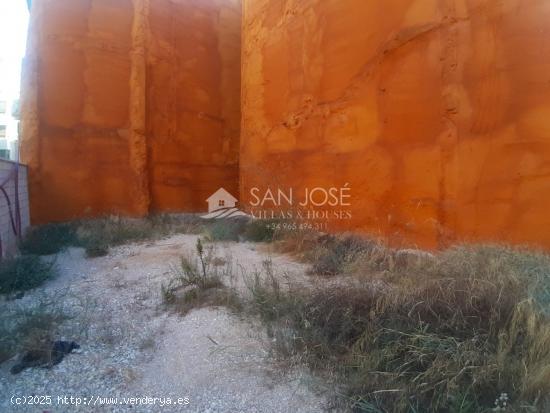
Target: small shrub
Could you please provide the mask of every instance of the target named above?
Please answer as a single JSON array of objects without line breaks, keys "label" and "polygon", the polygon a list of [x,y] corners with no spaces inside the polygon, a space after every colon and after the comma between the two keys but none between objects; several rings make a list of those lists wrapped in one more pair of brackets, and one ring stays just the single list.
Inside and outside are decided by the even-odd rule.
[{"label": "small shrub", "polygon": [[20,249],[22,253],[36,255],[49,255],[57,253],[72,245],[78,245],[76,233],[75,224],[66,223],[60,224],[47,224],[30,229],[20,244]]},{"label": "small shrub", "polygon": [[251,300],[249,304],[251,305],[255,313],[259,315],[266,322],[272,322],[278,319],[283,312],[281,308],[285,297],[279,281],[272,271],[271,265],[266,262],[264,265],[265,274],[257,270],[250,278],[245,278],[245,282],[250,293]]},{"label": "small shrub", "polygon": [[25,255],[10,259],[0,260],[0,294],[12,294],[29,290],[39,286],[56,275],[54,265],[45,262],[39,256],[33,255]]},{"label": "small shrub", "polygon": [[209,306],[224,306],[235,309],[240,307],[240,300],[235,291],[225,286],[222,279],[231,279],[232,266],[230,262],[224,261],[225,265],[222,269],[214,255],[213,245],[205,248],[200,238],[196,242],[196,259],[181,257],[180,268],[169,282],[161,285],[161,293],[165,304],[173,308],[179,313],[184,315],[194,308]]}]

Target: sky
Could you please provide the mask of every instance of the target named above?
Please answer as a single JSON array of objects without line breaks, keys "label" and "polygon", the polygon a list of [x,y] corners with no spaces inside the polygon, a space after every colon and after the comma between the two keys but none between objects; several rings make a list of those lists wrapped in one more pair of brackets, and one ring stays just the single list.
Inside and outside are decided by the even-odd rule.
[{"label": "sky", "polygon": [[0,90],[11,99],[19,97],[21,61],[25,53],[28,19],[28,12],[26,0],[0,0]]}]

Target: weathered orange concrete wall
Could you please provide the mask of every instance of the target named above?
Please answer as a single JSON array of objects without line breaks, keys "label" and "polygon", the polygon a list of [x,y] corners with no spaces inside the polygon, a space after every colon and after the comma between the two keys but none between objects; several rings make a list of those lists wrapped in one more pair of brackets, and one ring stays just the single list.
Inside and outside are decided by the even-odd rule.
[{"label": "weathered orange concrete wall", "polygon": [[23,92],[23,135],[21,152],[22,160],[29,165],[29,185],[32,222],[42,222],[115,211],[133,214],[141,211],[133,207],[132,186],[136,180],[129,164],[129,111],[133,7],[131,0],[111,1],[58,0],[34,2]]},{"label": "weathered orange concrete wall", "polygon": [[353,229],[378,234],[392,243],[434,248],[465,240],[528,243],[550,247],[550,47],[550,2],[543,0],[393,0],[377,1],[355,0],[244,0],[242,94],[241,197],[246,203],[251,187],[276,186],[299,188],[350,184],[353,219],[331,221],[334,229]]},{"label": "weathered orange concrete wall", "polygon": [[236,193],[238,188],[238,161],[237,156],[240,122],[240,35],[241,13],[239,0],[46,0],[33,2],[28,49],[23,75],[21,160],[29,165],[32,222],[39,223],[114,213],[139,216],[155,211],[189,211],[204,210],[206,196],[223,184]]},{"label": "weathered orange concrete wall", "polygon": [[154,0],[150,15],[151,42],[148,55],[147,74],[147,134],[149,139],[151,179],[150,184],[154,211],[205,211],[205,200],[221,186],[238,195],[238,158],[240,127],[240,57],[241,9],[239,0],[187,0],[175,2],[168,0]]}]

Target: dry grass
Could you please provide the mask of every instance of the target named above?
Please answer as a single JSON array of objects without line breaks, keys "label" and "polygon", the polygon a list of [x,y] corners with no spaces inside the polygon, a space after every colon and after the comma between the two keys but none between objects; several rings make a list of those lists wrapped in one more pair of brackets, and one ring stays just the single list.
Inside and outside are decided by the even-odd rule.
[{"label": "dry grass", "polygon": [[49,224],[32,228],[20,245],[21,250],[26,254],[43,255],[50,255],[58,253],[71,246],[85,248],[88,257],[93,258],[108,255],[110,247],[137,242],[160,239],[172,235],[181,233],[190,234],[205,234],[210,241],[238,241],[245,240],[255,242],[270,242],[277,238],[278,233],[273,226],[274,221],[251,220],[240,218],[206,221],[193,214],[160,214],[141,219],[135,219],[116,216],[54,224]]},{"label": "dry grass", "polygon": [[263,220],[238,217],[236,218],[221,219],[208,222],[206,226],[206,235],[208,240],[213,241],[248,241],[257,243],[262,242],[270,243],[279,240],[282,236],[283,232],[280,222],[276,220]]},{"label": "dry grass", "polygon": [[253,242],[272,242],[277,239],[278,235],[277,227],[278,221],[274,220],[259,220],[255,219],[249,221],[246,226],[244,232],[243,237],[247,240]]},{"label": "dry grass", "polygon": [[[276,278],[268,271],[254,277],[249,284],[252,298],[246,308],[261,317],[274,341],[274,348],[285,357],[306,362],[312,369],[337,376],[343,398],[353,410],[374,412],[483,412],[498,407],[503,411],[550,411],[550,322],[548,318],[548,289],[550,285],[550,259],[545,255],[503,247],[483,246],[454,248],[436,257],[421,256],[400,266],[396,251],[378,252],[379,247],[363,250],[353,268],[363,283],[307,290],[280,286]],[[384,280],[384,288],[375,288],[369,273]]]},{"label": "dry grass", "polygon": [[312,263],[311,274],[330,276],[343,273],[348,265],[356,261],[360,255],[365,256],[370,256],[371,252],[379,245],[374,241],[353,235],[341,237],[337,237],[330,235],[325,235],[318,238],[316,247],[310,253],[306,255]]},{"label": "dry grass", "polygon": [[315,252],[319,246],[318,240],[320,236],[317,232],[305,229],[289,230],[283,228],[278,230],[273,246],[276,251],[281,253],[290,254],[301,261],[310,261],[314,258]]},{"label": "dry grass", "polygon": [[107,255],[110,247],[136,242],[159,239],[171,235],[181,233],[198,234],[204,230],[204,223],[197,215],[187,214],[161,214],[142,219],[136,219],[113,216],[95,219],[75,221],[69,223],[49,224],[32,228],[20,245],[21,251],[27,254],[44,255],[55,254],[71,246],[84,247],[89,258]]},{"label": "dry grass", "polygon": [[[338,401],[356,411],[375,412],[459,412],[466,413],[498,411],[511,412],[550,412],[550,258],[544,254],[498,246],[466,246],[454,248],[435,256],[417,251],[398,251],[385,248],[377,242],[353,236],[336,237],[301,231],[291,233],[279,232],[259,221],[227,228],[224,222],[218,222],[209,227],[210,239],[238,239],[246,236],[257,241],[275,240],[276,248],[312,261],[312,274],[327,276],[346,274],[339,283],[312,288],[290,285],[282,285],[270,262],[265,261],[263,270],[247,277],[248,294],[240,298],[229,285],[234,276],[232,262],[216,256],[214,244],[205,247],[199,239],[194,257],[184,258],[170,282],[162,287],[163,298],[168,307],[184,315],[196,307],[222,306],[256,315],[262,320],[272,341],[274,350],[285,359],[307,364],[315,371],[333,378],[341,395]],[[79,239],[101,239],[109,246],[166,234],[165,228],[156,232],[154,224],[110,221],[103,224],[83,225],[76,231]],[[38,324],[48,326],[47,317]],[[30,334],[30,341],[41,341]]]},{"label": "dry grass", "polygon": [[200,233],[203,229],[200,217],[193,215],[172,215],[164,214],[152,216],[146,219],[135,219],[116,217],[116,216],[80,222],[77,227],[77,246],[83,246],[86,250],[88,258],[97,257],[107,255],[110,247],[136,242],[159,239],[171,235],[179,233]]},{"label": "dry grass", "polygon": [[207,239],[212,242],[219,241],[239,241],[243,235],[247,224],[247,219],[239,218],[229,218],[225,219],[215,220],[207,223],[205,227],[205,231]]}]

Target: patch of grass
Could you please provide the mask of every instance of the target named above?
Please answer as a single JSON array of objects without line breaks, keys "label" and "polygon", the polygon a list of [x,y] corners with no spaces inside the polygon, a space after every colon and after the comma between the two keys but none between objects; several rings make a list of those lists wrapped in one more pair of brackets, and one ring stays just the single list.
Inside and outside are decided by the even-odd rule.
[{"label": "patch of grass", "polygon": [[338,237],[330,235],[326,235],[318,238],[318,247],[309,252],[309,257],[312,262],[312,267],[311,272],[315,274],[329,276],[343,273],[347,265],[357,260],[359,256],[375,249],[379,245],[371,240],[352,235],[342,237]]},{"label": "patch of grass", "polygon": [[246,229],[247,224],[247,220],[242,218],[231,218],[227,219],[223,219],[215,220],[207,224],[206,229],[206,235],[209,241],[239,241]]},{"label": "patch of grass", "polygon": [[[507,394],[506,407],[499,411],[550,411],[550,320],[548,316],[548,288],[550,284],[550,259],[545,255],[501,247],[483,246],[455,248],[413,267],[396,265],[386,271],[386,287],[378,288],[370,282],[315,288],[281,287],[276,278],[267,271],[261,276],[257,274],[249,281],[250,298],[246,308],[261,318],[274,342],[274,348],[286,358],[294,357],[306,363],[313,369],[336,376],[345,400],[353,410],[371,412],[477,412],[490,411],[496,406],[504,407],[502,395]],[[359,274],[363,280],[369,275]]]},{"label": "patch of grass", "polygon": [[232,290],[220,287],[219,288],[207,289],[192,288],[185,291],[172,302],[171,306],[178,314],[183,315],[194,309],[209,307],[225,307],[234,310],[240,308],[241,302],[237,294]]},{"label": "patch of grass", "polygon": [[240,217],[233,218],[214,220],[210,222],[206,225],[206,232],[207,238],[211,241],[239,241],[244,240],[254,242],[272,242],[278,239],[281,233],[280,226],[276,220],[268,220],[250,219]]},{"label": "patch of grass", "polygon": [[179,233],[188,233],[197,234],[204,230],[204,224],[199,216],[191,214],[159,214],[143,219],[134,219],[115,216],[56,224],[48,224],[31,229],[20,245],[21,251],[26,254],[45,255],[55,254],[71,246],[85,248],[87,256],[91,258],[107,255],[109,248],[129,243],[157,239]]},{"label": "patch of grass", "polygon": [[251,219],[246,225],[243,236],[246,240],[254,242],[273,242],[276,238],[278,233],[277,229],[277,225],[278,221],[272,220],[263,220]]},{"label": "patch of grass", "polygon": [[511,289],[510,293],[517,291],[519,296],[533,298],[542,310],[550,310],[550,257],[543,253],[522,248],[516,248],[494,245],[485,245],[481,246],[463,246],[450,249],[442,254],[427,267],[430,277],[465,277],[469,275],[478,279],[488,280],[493,283],[500,282],[508,282]]},{"label": "patch of grass", "polygon": [[89,258],[96,258],[106,256],[109,254],[109,247],[106,243],[99,241],[97,242],[92,242],[88,244],[85,248],[86,256]]},{"label": "patch of grass", "polygon": [[24,255],[13,258],[7,259],[0,261],[0,294],[4,294],[11,295],[38,287],[46,281],[56,276],[56,270],[54,264],[46,263],[41,257],[34,255]]},{"label": "patch of grass", "polygon": [[77,232],[79,244],[86,248],[89,252],[101,251],[110,247],[129,243],[143,241],[155,237],[155,230],[152,224],[149,220],[136,219],[116,217],[108,217],[110,218],[96,219],[87,221],[83,221],[79,224]]},{"label": "patch of grass", "polygon": [[174,234],[201,234],[204,230],[205,222],[199,215],[193,214],[156,214],[149,217],[148,219],[157,233],[163,236]]},{"label": "patch of grass", "polygon": [[181,215],[159,214],[161,215],[154,215],[146,219],[136,219],[117,217],[111,217],[80,222],[77,232],[79,242],[86,250],[87,256],[91,258],[103,256],[107,255],[110,247],[136,242],[159,239],[173,234],[182,233],[198,233],[202,231],[203,227],[202,221],[199,216],[187,214]]},{"label": "patch of grass", "polygon": [[59,252],[72,245],[78,244],[76,232],[76,225],[73,223],[65,223],[61,224],[47,224],[30,229],[20,244],[20,249],[22,253],[36,255],[51,255]]},{"label": "patch of grass", "polygon": [[305,228],[301,228],[298,224],[296,225],[290,224],[277,231],[276,239],[274,242],[274,249],[279,252],[292,255],[301,261],[311,262],[315,255],[314,252],[319,246],[319,242],[320,234],[316,231]]}]

